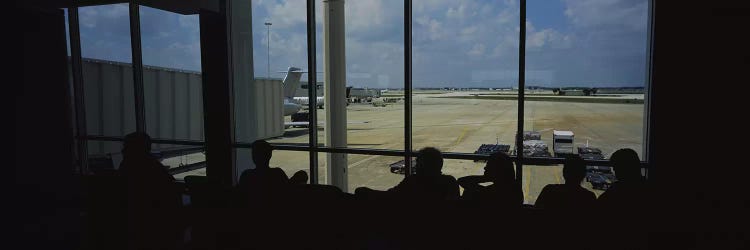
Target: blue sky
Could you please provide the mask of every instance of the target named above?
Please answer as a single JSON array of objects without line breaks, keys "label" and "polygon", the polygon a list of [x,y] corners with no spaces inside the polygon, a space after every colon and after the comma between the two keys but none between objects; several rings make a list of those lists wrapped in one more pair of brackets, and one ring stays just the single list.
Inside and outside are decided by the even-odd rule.
[{"label": "blue sky", "polygon": [[[647,33],[647,0],[527,0],[526,85],[560,86],[643,86],[645,80]],[[516,0],[433,0],[413,2],[413,78],[415,87],[505,87],[517,85],[518,56],[519,4]],[[351,0],[346,2],[346,28],[347,86],[402,88],[404,75],[403,16],[403,0]],[[270,40],[271,77],[283,77],[277,72],[291,66],[307,68],[305,0],[253,0],[253,26],[254,72],[257,77],[265,77],[267,73],[268,34],[263,22],[272,21]],[[141,6],[141,21],[143,58],[144,64],[200,71],[200,51],[198,15],[188,16],[170,13]],[[127,62],[131,61],[127,4],[80,8],[83,57]],[[322,24],[322,1],[317,1],[317,43],[318,71],[323,71]]]}]

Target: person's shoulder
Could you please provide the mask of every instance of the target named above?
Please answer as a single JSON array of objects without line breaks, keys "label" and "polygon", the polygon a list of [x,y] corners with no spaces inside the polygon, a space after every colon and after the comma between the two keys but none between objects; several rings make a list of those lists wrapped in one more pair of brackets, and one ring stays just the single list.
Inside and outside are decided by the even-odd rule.
[{"label": "person's shoulder", "polygon": [[579,193],[583,196],[587,198],[594,199],[595,201],[596,197],[595,193],[585,188],[581,187],[579,189]]},{"label": "person's shoulder", "polygon": [[451,182],[457,182],[457,179],[454,177],[450,175],[441,175],[441,177],[440,177],[442,181]]},{"label": "person's shoulder", "polygon": [[256,173],[256,169],[247,169],[243,171],[240,176],[245,176],[252,175]]},{"label": "person's shoulder", "polygon": [[288,178],[284,170],[280,168],[276,167],[272,168],[270,168],[271,173],[278,176],[283,176],[284,178]]},{"label": "person's shoulder", "polygon": [[547,191],[547,192],[551,192],[558,191],[565,188],[564,184],[548,184],[543,187],[542,192]]},{"label": "person's shoulder", "polygon": [[239,181],[241,183],[245,181],[249,178],[252,178],[257,175],[257,171],[254,169],[245,169],[240,175]]},{"label": "person's shoulder", "polygon": [[275,174],[280,173],[284,173],[284,171],[280,168],[276,167],[272,167],[268,169],[270,170],[269,171]]}]

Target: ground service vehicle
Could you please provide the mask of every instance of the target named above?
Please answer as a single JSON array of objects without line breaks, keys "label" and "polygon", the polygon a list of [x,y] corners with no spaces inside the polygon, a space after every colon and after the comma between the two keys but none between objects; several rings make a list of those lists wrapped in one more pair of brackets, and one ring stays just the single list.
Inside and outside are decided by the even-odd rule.
[{"label": "ground service vehicle", "polygon": [[537,131],[524,131],[523,136],[523,143],[522,152],[524,157],[551,157],[551,154],[549,153],[547,144],[541,140],[541,133]]},{"label": "ground service vehicle", "polygon": [[574,154],[574,148],[573,144],[574,134],[572,131],[553,130],[553,151],[556,157],[562,157],[569,156]]},{"label": "ground service vehicle", "polygon": [[[617,180],[613,172],[611,167],[605,166],[586,166],[586,175],[585,180],[590,183],[594,189],[604,190],[608,189],[609,186]],[[579,156],[585,160],[605,160],[601,150],[597,148],[593,147],[586,146],[584,147],[579,147],[577,148]]]},{"label": "ground service vehicle", "polygon": [[[506,154],[508,154],[510,150],[510,145],[504,144],[483,144],[473,153],[478,154],[490,155],[497,152],[502,152]],[[480,161],[478,160],[474,160],[474,162]]]}]

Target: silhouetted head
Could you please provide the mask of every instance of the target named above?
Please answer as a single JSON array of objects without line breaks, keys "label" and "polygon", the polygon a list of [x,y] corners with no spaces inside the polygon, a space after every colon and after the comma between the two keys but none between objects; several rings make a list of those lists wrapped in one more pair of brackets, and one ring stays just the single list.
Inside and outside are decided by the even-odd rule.
[{"label": "silhouetted head", "polygon": [[570,156],[566,161],[564,165],[563,172],[563,176],[565,180],[565,184],[580,185],[586,174],[586,166],[584,160],[579,156]]},{"label": "silhouetted head", "polygon": [[515,172],[513,163],[511,159],[507,154],[500,152],[496,152],[491,155],[484,168],[484,175],[489,177],[496,183],[506,182],[509,183],[515,181]]},{"label": "silhouetted head", "polygon": [[432,147],[427,147],[420,150],[417,159],[417,173],[421,175],[437,175],[441,174],[443,164],[443,160],[441,152],[437,149]]},{"label": "silhouetted head", "polygon": [[640,161],[637,154],[634,150],[627,148],[623,149],[620,149],[614,152],[610,158],[616,177],[620,181],[637,181],[641,178]]},{"label": "silhouetted head", "polygon": [[269,167],[269,163],[272,156],[272,147],[267,141],[263,140],[257,140],[252,143],[252,153],[253,161],[257,168],[265,168]]},{"label": "silhouetted head", "polygon": [[145,133],[141,132],[134,132],[129,134],[124,137],[123,146],[122,152],[124,157],[130,157],[145,156],[150,154],[151,148],[151,139],[149,135]]}]

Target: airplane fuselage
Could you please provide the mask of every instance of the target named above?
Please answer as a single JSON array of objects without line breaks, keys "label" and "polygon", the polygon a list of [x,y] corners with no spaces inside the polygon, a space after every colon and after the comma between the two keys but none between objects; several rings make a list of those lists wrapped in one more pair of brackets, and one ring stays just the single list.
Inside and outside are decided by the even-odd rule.
[{"label": "airplane fuselage", "polygon": [[285,116],[289,116],[299,112],[302,108],[302,106],[301,105],[288,100],[287,98],[284,102],[283,107],[283,115]]},{"label": "airplane fuselage", "polygon": [[[293,97],[293,102],[297,104],[305,107],[309,105],[309,98],[307,97]],[[319,96],[319,97],[316,98],[316,104],[317,108],[323,108],[324,104],[324,98]]]}]

